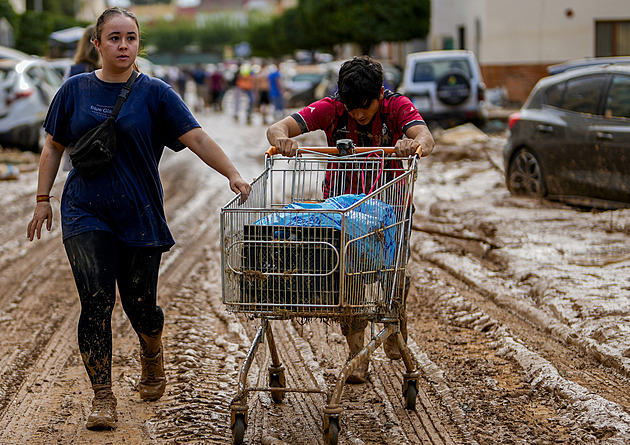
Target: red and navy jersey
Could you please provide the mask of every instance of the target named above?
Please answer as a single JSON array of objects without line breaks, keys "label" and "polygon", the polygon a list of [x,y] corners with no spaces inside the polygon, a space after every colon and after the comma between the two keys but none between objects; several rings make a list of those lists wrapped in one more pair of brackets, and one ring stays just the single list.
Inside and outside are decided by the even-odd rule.
[{"label": "red and navy jersey", "polygon": [[[371,123],[365,126],[359,125],[356,120],[350,117],[343,104],[336,95],[322,99],[313,103],[292,115],[298,124],[302,133],[318,130],[323,130],[326,134],[328,145],[335,147],[338,139],[352,139],[355,145],[359,147],[393,147],[399,139],[403,137],[408,129],[416,125],[426,125],[419,112],[410,100],[405,96],[386,90],[379,105],[379,110],[375,115]],[[324,198],[346,193],[360,193],[365,192],[361,186],[361,181],[357,172],[348,172],[342,175],[338,170],[339,166],[335,163],[329,163],[327,173],[323,185]],[[391,161],[396,163],[387,167],[396,169],[401,167],[399,161]]]},{"label": "red and navy jersey", "polygon": [[326,133],[328,146],[336,146],[337,139],[352,139],[356,146],[367,147],[392,147],[401,138],[410,127],[417,125],[426,125],[419,112],[410,100],[405,96],[385,90],[379,109],[371,123],[366,126],[361,126],[353,119],[349,115],[343,104],[336,95],[322,99],[313,103],[292,115],[303,133],[321,129]]}]

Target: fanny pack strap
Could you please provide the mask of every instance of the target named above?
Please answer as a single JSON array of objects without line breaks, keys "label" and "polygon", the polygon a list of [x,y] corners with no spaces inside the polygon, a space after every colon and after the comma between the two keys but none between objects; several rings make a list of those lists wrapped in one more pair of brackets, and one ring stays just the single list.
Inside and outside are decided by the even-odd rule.
[{"label": "fanny pack strap", "polygon": [[122,88],[118,96],[118,98],[111,115],[115,120],[119,113],[121,108],[129,93],[134,82],[138,75],[137,71],[133,70],[129,78],[125,84]]}]

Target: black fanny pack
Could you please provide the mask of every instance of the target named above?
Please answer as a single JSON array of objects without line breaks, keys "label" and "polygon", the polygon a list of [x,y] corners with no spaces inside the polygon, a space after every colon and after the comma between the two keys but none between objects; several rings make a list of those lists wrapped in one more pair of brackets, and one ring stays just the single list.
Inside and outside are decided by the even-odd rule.
[{"label": "black fanny pack", "polygon": [[115,122],[119,112],[130,91],[138,73],[134,70],[126,83],[122,88],[111,115],[102,123],[85,134],[79,139],[70,153],[70,157],[73,167],[84,177],[93,177],[104,171],[106,167],[110,165],[116,153],[116,137]]}]

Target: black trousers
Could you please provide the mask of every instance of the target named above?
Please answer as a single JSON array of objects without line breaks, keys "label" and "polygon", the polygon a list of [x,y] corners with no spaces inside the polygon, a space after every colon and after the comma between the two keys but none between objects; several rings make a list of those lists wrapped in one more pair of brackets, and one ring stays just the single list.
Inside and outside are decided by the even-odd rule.
[{"label": "black trousers", "polygon": [[157,304],[157,285],[162,249],[150,247],[134,247],[123,244],[111,233],[104,231],[92,231],[71,237],[63,242],[74,276],[81,304],[81,312],[78,327],[78,344],[91,384],[111,384],[112,342],[111,317],[116,301],[116,285],[118,285],[122,306],[136,333],[151,336],[161,332],[164,322],[163,310]]}]

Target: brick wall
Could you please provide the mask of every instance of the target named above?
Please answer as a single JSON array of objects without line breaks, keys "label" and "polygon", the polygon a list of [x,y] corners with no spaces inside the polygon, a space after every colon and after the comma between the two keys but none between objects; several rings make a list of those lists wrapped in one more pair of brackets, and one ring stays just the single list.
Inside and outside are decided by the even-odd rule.
[{"label": "brick wall", "polygon": [[507,92],[509,100],[516,105],[522,105],[533,87],[540,78],[547,76],[546,68],[549,64],[539,65],[487,65],[481,66],[482,74],[487,87],[488,88],[504,87]]}]

